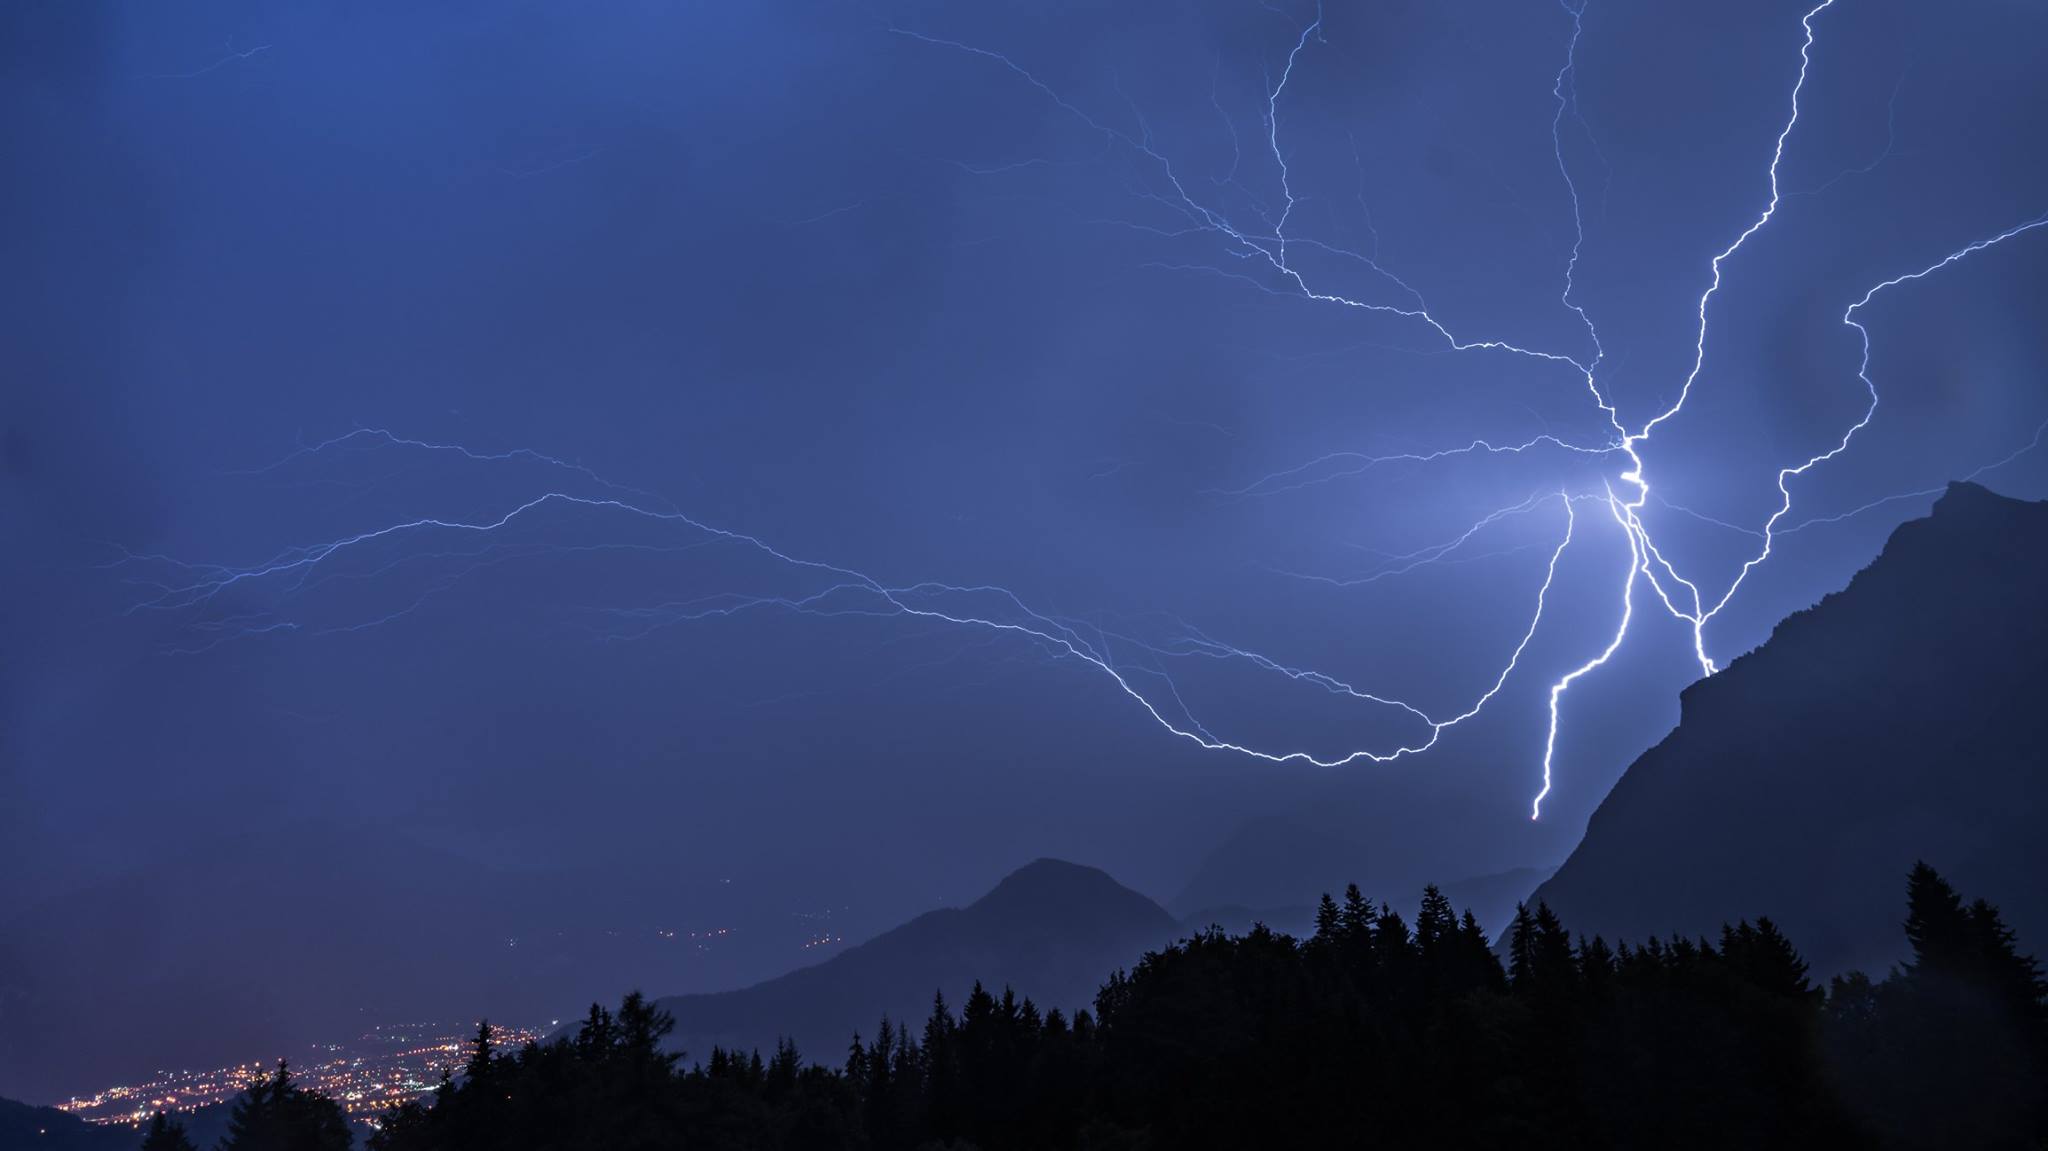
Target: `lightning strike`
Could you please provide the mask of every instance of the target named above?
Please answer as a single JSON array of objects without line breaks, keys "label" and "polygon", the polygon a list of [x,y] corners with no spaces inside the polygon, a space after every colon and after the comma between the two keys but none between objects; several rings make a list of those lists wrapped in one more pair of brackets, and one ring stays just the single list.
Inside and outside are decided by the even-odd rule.
[{"label": "lightning strike", "polygon": [[[830,581],[818,591],[796,596],[725,593],[628,612],[646,626],[624,638],[641,638],[657,627],[771,609],[821,616],[867,615],[925,620],[1009,636],[1094,667],[1168,732],[1208,750],[1230,751],[1273,763],[1303,763],[1326,768],[1362,761],[1384,763],[1427,750],[1448,730],[1480,713],[1508,681],[1539,627],[1559,560],[1571,539],[1574,514],[1566,497],[1567,527],[1548,564],[1529,625],[1493,682],[1466,708],[1442,720],[1408,701],[1361,689],[1326,673],[1291,666],[1257,652],[1212,639],[1192,630],[1163,645],[1097,630],[1092,642],[1077,624],[1041,613],[1005,587],[932,582],[892,586],[853,568],[788,553],[754,535],[715,526],[681,512],[646,507],[623,499],[550,490],[519,503],[498,516],[476,519],[422,517],[286,550],[262,563],[244,567],[184,563],[164,557],[125,556],[127,565],[155,561],[185,573],[184,582],[156,583],[157,590],[129,610],[184,612],[206,609],[234,590],[275,583],[284,602],[313,588],[340,557],[380,541],[438,532],[485,539],[552,507],[619,515],[695,533],[702,539],[683,548],[720,544],[751,550],[789,568],[822,575]],[[1417,736],[1385,750],[1362,749],[1327,757],[1304,750],[1275,751],[1215,737],[1191,712],[1171,677],[1159,672],[1173,705],[1154,698],[1132,681],[1135,669],[1116,660],[1110,638],[1152,656],[1237,661],[1332,694],[1403,713],[1419,723]],[[589,477],[583,466],[524,450],[484,454],[457,445],[405,439],[379,429],[359,429],[294,453],[288,460],[329,451],[363,439],[420,450],[453,452],[478,461],[536,460]],[[313,630],[313,635],[360,631],[403,617],[480,567],[545,552],[593,549],[550,545],[489,556],[484,551],[428,552],[426,558],[488,557],[443,576],[406,607],[361,621]],[[195,622],[192,629],[214,635],[203,647],[173,649],[178,654],[196,654],[233,639],[309,629],[299,620],[241,613]],[[1006,609],[1006,613],[949,604],[978,597]],[[366,573],[371,577],[423,556],[414,553]],[[594,476],[599,485],[623,487]]]},{"label": "lightning strike", "polygon": [[[1695,358],[1669,404],[1632,429],[1600,378],[1607,356],[1594,318],[1574,296],[1586,234],[1585,212],[1564,141],[1567,115],[1598,151],[1577,101],[1577,70],[1587,6],[1559,0],[1571,26],[1563,61],[1553,78],[1550,134],[1558,173],[1570,202],[1573,237],[1557,300],[1583,331],[1588,352],[1543,348],[1466,332],[1436,314],[1421,292],[1382,264],[1369,210],[1370,255],[1293,231],[1298,203],[1281,126],[1283,97],[1324,29],[1322,10],[1295,35],[1281,71],[1265,88],[1262,125],[1281,200],[1271,214],[1238,180],[1247,158],[1212,77],[1209,97],[1230,136],[1231,165],[1211,186],[1238,190],[1258,218],[1258,226],[1235,223],[1222,204],[1199,199],[1155,141],[1142,110],[1126,96],[1139,128],[1137,136],[1096,117],[1004,52],[894,26],[888,35],[994,62],[1100,138],[1105,149],[1126,148],[1157,180],[1133,195],[1175,218],[1172,227],[1134,220],[1095,220],[1166,239],[1214,236],[1231,264],[1149,263],[1149,267],[1217,275],[1262,292],[1419,324],[1451,351],[1502,353],[1569,370],[1612,435],[1588,444],[1548,434],[1509,444],[1478,437],[1460,447],[1382,455],[1338,451],[1213,494],[1233,498],[1274,495],[1361,474],[1379,466],[1547,451],[1609,460],[1620,469],[1596,490],[1545,492],[1491,513],[1447,541],[1395,556],[1375,572],[1355,578],[1301,576],[1349,588],[1446,560],[1493,523],[1559,501],[1566,515],[1563,535],[1551,552],[1526,626],[1494,677],[1464,709],[1440,718],[1416,704],[1219,640],[1183,624],[1169,640],[1155,641],[1039,612],[1010,590],[994,585],[892,584],[849,567],[787,553],[754,535],[709,524],[640,489],[613,483],[581,464],[525,449],[489,453],[363,427],[294,452],[248,474],[268,474],[302,460],[361,450],[399,449],[456,456],[480,464],[532,464],[575,476],[603,495],[550,488],[490,518],[421,517],[285,550],[258,564],[236,567],[125,553],[118,561],[145,591],[131,611],[210,613],[232,592],[267,587],[282,607],[328,579],[377,577],[400,564],[431,558],[458,563],[404,608],[317,633],[373,628],[405,615],[484,566],[578,547],[498,543],[513,525],[557,509],[593,516],[619,516],[694,536],[687,544],[589,546],[677,550],[716,546],[746,549],[793,571],[820,577],[822,586],[797,594],[723,592],[614,612],[629,628],[614,638],[638,639],[675,624],[771,610],[818,616],[865,615],[926,621],[1014,641],[1093,668],[1169,734],[1204,748],[1268,762],[1337,767],[1357,762],[1385,763],[1432,749],[1447,731],[1479,714],[1507,685],[1543,624],[1561,562],[1579,530],[1577,503],[1603,503],[1627,544],[1615,629],[1598,651],[1550,683],[1535,819],[1552,791],[1563,696],[1622,649],[1635,616],[1639,578],[1666,613],[1688,625],[1701,676],[1717,673],[1704,633],[1784,535],[1926,492],[1888,496],[1847,512],[1779,528],[1793,504],[1789,482],[1845,452],[1878,411],[1869,332],[1857,314],[1879,295],[2048,224],[2047,214],[1957,249],[1936,262],[1877,283],[1843,311],[1841,322],[1857,331],[1862,351],[1855,375],[1869,395],[1863,414],[1824,450],[1777,472],[1778,506],[1759,529],[1713,519],[1654,495],[1644,454],[1658,429],[1680,416],[1705,371],[1712,306],[1723,285],[1723,267],[1773,220],[1785,196],[1778,177],[1811,71],[1816,19],[1836,2],[1823,0],[1802,15],[1798,70],[1766,171],[1769,195],[1758,216],[1707,262],[1708,283],[1696,302]],[[1196,712],[1167,668],[1176,659],[1235,663],[1400,717],[1414,732],[1388,746],[1331,753],[1259,746],[1220,736]],[[1710,596],[1666,559],[1641,514],[1653,498],[1666,508],[1761,540],[1719,596]],[[1394,300],[1353,298],[1315,282],[1290,257],[1290,247],[1358,263],[1399,294]],[[189,626],[210,643],[308,628],[286,612],[231,612],[200,618]],[[481,540],[481,547],[413,553],[364,573],[332,571],[340,558],[380,542],[427,536]],[[1036,157],[999,165],[960,168],[987,175],[1057,161]],[[2030,444],[1972,475],[2004,465],[2040,444],[2046,423]],[[789,226],[817,223],[862,206],[856,201]]]}]

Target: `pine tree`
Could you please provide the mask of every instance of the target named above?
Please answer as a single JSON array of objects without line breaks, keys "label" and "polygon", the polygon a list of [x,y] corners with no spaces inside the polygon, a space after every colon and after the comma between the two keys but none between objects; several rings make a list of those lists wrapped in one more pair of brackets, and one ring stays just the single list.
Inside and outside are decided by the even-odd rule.
[{"label": "pine tree", "polygon": [[222,1151],[350,1151],[354,1139],[345,1116],[335,1101],[300,1088],[290,1075],[287,1062],[280,1062],[274,1075],[252,1085],[231,1109],[227,1134],[221,1145]]},{"label": "pine tree", "polygon": [[1960,898],[1954,888],[1923,860],[1915,864],[1908,878],[1908,914],[1903,927],[1913,951],[1913,959],[1902,966],[1908,975],[1963,976],[1975,965],[1978,942]]},{"label": "pine tree", "polygon": [[852,1083],[861,1084],[866,1082],[868,1075],[868,1051],[862,1040],[861,1035],[856,1031],[851,1040],[843,1069],[844,1076]]},{"label": "pine tree", "polygon": [[1454,948],[1456,977],[1449,987],[1453,994],[1480,989],[1499,991],[1507,988],[1507,977],[1484,929],[1472,911],[1468,909],[1461,918]]},{"label": "pine tree", "polygon": [[881,1017],[875,1040],[866,1051],[863,1061],[864,1076],[854,1076],[849,1069],[849,1079],[864,1103],[869,1145],[883,1147],[896,1145],[898,1121],[893,1059],[896,1043],[896,1030],[886,1014]]},{"label": "pine tree", "polygon": [[1758,988],[1774,996],[1818,999],[1819,994],[1808,978],[1808,966],[1769,917],[1760,917],[1753,927],[1746,919],[1731,929],[1724,924],[1720,952],[1734,972]]},{"label": "pine tree", "polygon": [[1430,885],[1424,888],[1415,929],[1416,944],[1425,958],[1435,957],[1446,940],[1458,930],[1459,925],[1455,911],[1450,902],[1436,886]]},{"label": "pine tree", "polygon": [[464,1076],[474,1082],[486,1082],[490,1078],[494,1053],[491,1029],[487,1019],[479,1020],[477,1032],[473,1040],[470,1054],[464,1068]]},{"label": "pine tree", "polygon": [[1436,886],[1430,885],[1425,888],[1420,904],[1414,935],[1416,953],[1419,960],[1420,984],[1423,994],[1434,1001],[1448,988],[1455,989],[1461,986],[1461,964],[1456,953],[1459,925],[1455,910],[1449,901]]},{"label": "pine tree", "polygon": [[962,1100],[956,1041],[956,1024],[947,1006],[942,992],[934,992],[932,1011],[924,1027],[922,1049],[926,1087],[925,1122],[930,1136],[949,1138],[958,1133]]},{"label": "pine tree", "polygon": [[2048,1041],[2048,980],[2044,980],[2041,967],[2035,956],[2018,952],[2015,933],[2005,925],[1997,909],[1983,899],[1971,903],[1967,913],[1979,977],[1986,990],[2002,1003],[2015,1019],[2023,1021],[2039,1041]]},{"label": "pine tree", "polygon": [[892,1060],[896,1043],[896,1030],[885,1013],[880,1019],[876,1037],[867,1052],[866,1061],[867,1080],[864,1086],[870,1097],[887,1095],[891,1086]]},{"label": "pine tree", "polygon": [[1339,916],[1339,936],[1348,951],[1354,954],[1369,955],[1372,931],[1375,925],[1376,914],[1370,901],[1366,900],[1356,884],[1349,884],[1346,889],[1343,906]]},{"label": "pine tree", "polygon": [[1597,998],[1609,989],[1616,975],[1617,959],[1602,937],[1597,934],[1589,941],[1582,937],[1578,949],[1580,977],[1592,997]]},{"label": "pine tree", "polygon": [[580,1026],[575,1043],[578,1049],[586,1059],[595,1059],[612,1048],[617,1037],[612,1014],[599,1004],[593,1003],[586,1019]]},{"label": "pine tree", "polygon": [[1320,947],[1334,947],[1338,940],[1340,929],[1340,914],[1337,904],[1328,892],[1324,892],[1320,899],[1315,918],[1315,930],[1311,942]]},{"label": "pine tree", "polygon": [[794,1043],[786,1038],[778,1040],[775,1053],[766,1069],[764,1080],[772,1099],[793,1090],[802,1069],[801,1058]]},{"label": "pine tree", "polygon": [[182,1124],[168,1120],[164,1112],[160,1110],[154,1113],[141,1145],[141,1151],[197,1151]]},{"label": "pine tree", "polygon": [[1519,991],[1533,985],[1538,966],[1536,955],[1537,934],[1535,920],[1525,903],[1518,903],[1510,930],[1508,974],[1511,984]]},{"label": "pine tree", "polygon": [[1576,953],[1570,935],[1558,918],[1544,902],[1539,902],[1534,920],[1536,935],[1534,954],[1537,966],[1536,974],[1539,983],[1566,989],[1577,981]]},{"label": "pine tree", "polygon": [[667,1072],[682,1058],[682,1052],[666,1053],[661,1050],[661,1043],[674,1027],[673,1017],[636,990],[628,994],[622,1002],[616,1021],[616,1047],[627,1065],[636,1068],[642,1073]]},{"label": "pine tree", "polygon": [[1406,923],[1391,906],[1383,903],[1375,918],[1372,934],[1372,955],[1381,980],[1381,993],[1404,998],[1416,992],[1417,954]]}]

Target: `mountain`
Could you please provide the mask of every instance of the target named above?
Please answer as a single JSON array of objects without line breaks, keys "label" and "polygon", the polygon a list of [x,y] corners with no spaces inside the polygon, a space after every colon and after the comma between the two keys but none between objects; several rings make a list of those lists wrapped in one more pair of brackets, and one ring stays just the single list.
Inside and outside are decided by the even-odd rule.
[{"label": "mountain", "polygon": [[1573,931],[1636,940],[1668,932],[1700,933],[1737,918],[1770,915],[1800,945],[1819,974],[1855,967],[1879,974],[1904,951],[1898,921],[1905,873],[1923,858],[1959,886],[2000,906],[2025,947],[2048,949],[2048,838],[2041,833],[2048,779],[2048,504],[2021,502],[1960,482],[1948,488],[1928,517],[1900,525],[1877,558],[1842,590],[1780,623],[1766,643],[1684,693],[1678,728],[1633,764],[1592,817],[1581,845],[1532,897],[1547,902]]},{"label": "mountain", "polygon": [[[1312,912],[1316,897],[1323,891],[1341,892],[1346,882],[1366,883],[1371,853],[1364,844],[1310,824],[1307,820],[1291,816],[1271,815],[1247,819],[1201,861],[1186,885],[1167,905],[1174,913],[1192,922],[1207,914],[1225,915],[1214,921],[1229,926],[1232,921],[1228,914],[1250,908],[1300,905]],[[1280,920],[1268,924],[1279,929]]]},{"label": "mountain", "polygon": [[140,1142],[140,1137],[130,1128],[95,1126],[56,1108],[37,1106],[0,1098],[0,1151],[130,1151]]},{"label": "mountain", "polygon": [[1171,941],[1177,933],[1175,920],[1156,904],[1096,869],[1042,858],[1014,872],[969,907],[932,911],[821,963],[741,990],[667,998],[660,1003],[678,1021],[673,1041],[693,1058],[707,1057],[712,1046],[768,1051],[780,1037],[792,1038],[809,1058],[834,1061],[856,1032],[870,1036],[884,1011],[893,1020],[919,1026],[931,1010],[934,992],[941,990],[956,1010],[977,979],[997,994],[1006,984],[1046,1009],[1090,1007],[1099,984],[1114,970]]},{"label": "mountain", "polygon": [[1440,885],[1443,894],[1461,914],[1468,909],[1493,934],[1511,924],[1515,907],[1555,872],[1555,868],[1515,868],[1507,871],[1476,876]]},{"label": "mountain", "polygon": [[[350,1043],[379,1025],[438,1021],[463,1032],[482,1014],[514,1025],[543,1026],[569,1008],[639,985],[690,991],[788,970],[814,954],[800,949],[810,930],[770,888],[650,867],[549,866],[483,862],[394,829],[300,820],[251,826],[237,836],[196,837],[187,850],[39,903],[0,921],[0,1095],[43,1102],[144,1081],[160,1068],[200,1069],[255,1059],[306,1058],[313,1044]],[[729,929],[713,946],[693,944],[688,931]]]}]

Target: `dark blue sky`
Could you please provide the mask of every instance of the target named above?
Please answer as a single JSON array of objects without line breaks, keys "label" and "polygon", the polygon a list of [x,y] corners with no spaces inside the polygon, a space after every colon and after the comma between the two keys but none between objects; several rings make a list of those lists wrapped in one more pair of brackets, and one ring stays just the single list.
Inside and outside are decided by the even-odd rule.
[{"label": "dark blue sky", "polygon": [[[901,586],[1000,586],[1113,662],[1171,721],[1223,741],[1329,757],[1415,738],[1403,716],[1200,645],[1204,638],[1453,716],[1487,691],[1524,635],[1566,523],[1560,493],[1628,492],[1625,457],[1559,449],[1363,463],[1472,444],[1611,447],[1614,432],[1570,363],[1494,350],[1453,351],[1423,319],[1302,298],[1301,289],[1430,314],[1450,332],[1592,363],[1594,339],[1561,295],[1582,218],[1572,298],[1599,333],[1598,385],[1631,432],[1673,404],[1692,365],[1710,264],[1771,203],[1770,166],[1802,60],[1798,3],[1595,4],[1555,99],[1575,20],[1555,4],[1354,4],[1310,5],[16,5],[0,18],[4,374],[0,474],[7,612],[0,630],[0,913],[12,914],[265,822],[370,827],[486,863],[617,869],[690,881],[745,876],[772,900],[857,902],[879,921],[966,896],[1033,855],[1076,857],[1164,898],[1245,814],[1308,809],[1444,879],[1560,859],[1626,762],[1674,723],[1693,642],[1639,578],[1627,643],[1563,697],[1555,792],[1532,827],[1551,685],[1614,638],[1631,545],[1602,502],[1584,500],[1529,645],[1486,709],[1398,765],[1278,766],[1174,737],[1101,669],[1017,632],[906,617],[868,595],[686,622],[647,609],[812,594],[834,578],[619,509],[548,504],[485,541],[427,528],[380,539],[177,610],[127,610],[206,571],[118,559],[131,552],[234,567],[420,517],[492,521],[547,491],[627,499]],[[1687,406],[1640,446],[1652,492],[1640,514],[1665,561],[1718,600],[1777,505],[1776,472],[1832,447],[1868,404],[1844,310],[1874,286],[2048,212],[2048,7],[1841,0],[1821,13],[1774,215],[1727,261]],[[2028,444],[2047,417],[2044,228],[1887,291],[1863,308],[1881,406],[1845,453],[1792,480],[1787,528],[1965,475]],[[1922,496],[1786,534],[1704,634],[1722,664],[1865,564]],[[292,454],[362,426],[493,456],[522,448],[589,469],[634,495],[528,456],[488,460],[360,436],[318,454]],[[2012,495],[2048,495],[2047,449],[1979,477]],[[1009,623],[1029,620],[987,592],[910,601]],[[1436,563],[1400,562],[1515,507]]]}]

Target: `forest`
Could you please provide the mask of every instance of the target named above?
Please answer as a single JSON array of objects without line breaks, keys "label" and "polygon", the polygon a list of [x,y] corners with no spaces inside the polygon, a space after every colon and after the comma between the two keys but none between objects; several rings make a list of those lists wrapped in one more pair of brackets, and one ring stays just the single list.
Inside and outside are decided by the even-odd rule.
[{"label": "forest", "polygon": [[[392,1108],[367,1138],[371,1151],[649,1151],[653,1149],[1141,1149],[1198,1147],[2040,1147],[2048,1133],[2048,983],[1991,904],[1967,900],[1925,863],[1908,876],[1903,926],[1911,957],[1877,980],[1855,973],[1817,985],[1793,943],[1768,918],[1722,926],[1717,939],[1673,937],[1632,944],[1577,937],[1545,906],[1520,908],[1497,950],[1475,918],[1428,888],[1414,923],[1354,888],[1321,900],[1312,936],[1299,940],[1265,929],[1197,934],[1106,978],[1091,1010],[1067,1014],[978,987],[957,1010],[937,997],[922,1023],[884,1019],[826,1062],[785,1043],[772,1052],[678,1052],[664,1046],[674,1021],[636,992],[612,1010],[596,1005],[572,1035],[496,1050],[485,1024],[464,1066],[450,1071],[429,1099]],[[285,1067],[237,1101],[222,1151],[346,1151],[353,1137],[336,1104],[298,1086]],[[191,1151],[179,1124],[159,1114],[144,1137],[144,1151]]]}]

